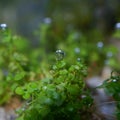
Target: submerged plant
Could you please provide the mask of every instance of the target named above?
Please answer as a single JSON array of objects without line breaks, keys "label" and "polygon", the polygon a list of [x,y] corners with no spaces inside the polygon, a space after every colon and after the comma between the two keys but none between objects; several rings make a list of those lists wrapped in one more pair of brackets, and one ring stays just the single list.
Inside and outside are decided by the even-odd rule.
[{"label": "submerged plant", "polygon": [[[21,48],[21,44],[17,45],[19,44],[17,43],[22,43],[24,40],[24,43],[26,43],[24,39],[23,41],[23,38],[13,35],[9,29],[8,28],[6,24],[1,24],[0,27],[0,99],[0,105],[3,104],[4,104],[10,100],[12,96],[16,95],[15,94],[14,89],[19,85],[23,85],[27,82],[29,81],[29,75],[30,77],[29,70],[30,68],[28,64],[29,64],[27,55],[25,55],[21,49],[25,50],[25,46],[22,46]],[[18,45],[19,47],[17,47]]]},{"label": "submerged plant", "polygon": [[116,110],[114,112],[114,116],[117,116],[117,119],[120,119],[120,75],[119,71],[115,71],[111,72],[111,74],[110,78],[109,78],[103,82],[104,83],[100,86],[99,87],[104,89],[108,96],[109,94],[113,99],[114,100],[107,103],[111,103],[115,104],[116,108]]},{"label": "submerged plant", "polygon": [[38,120],[63,120],[61,119],[70,120],[81,120],[86,117],[87,118],[92,115],[90,113],[90,108],[92,104],[92,99],[88,90],[85,90],[85,86],[84,79],[87,74],[87,70],[86,66],[82,63],[80,62],[76,62],[76,63],[72,65],[68,65],[62,58],[61,60],[61,51],[63,54],[63,51],[59,50],[60,51],[56,51],[57,56],[57,60],[50,71],[50,76],[49,78],[45,78],[34,82],[29,83],[24,86],[21,86],[17,87],[16,92],[19,95],[23,96],[28,101],[23,108],[24,108],[24,111],[20,110],[18,112],[20,116],[17,120],[33,120],[31,119]]}]

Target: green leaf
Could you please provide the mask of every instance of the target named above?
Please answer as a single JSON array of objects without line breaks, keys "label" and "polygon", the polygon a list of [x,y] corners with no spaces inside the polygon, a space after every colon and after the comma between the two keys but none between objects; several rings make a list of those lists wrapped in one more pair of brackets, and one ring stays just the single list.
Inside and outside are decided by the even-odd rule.
[{"label": "green leaf", "polygon": [[16,52],[13,54],[13,58],[17,61],[21,62],[22,61],[28,61],[28,59],[26,58],[27,57],[22,54]]},{"label": "green leaf", "polygon": [[40,109],[39,112],[42,117],[48,116],[46,115],[50,112],[50,108],[45,106],[43,107],[45,108]]},{"label": "green leaf", "polygon": [[24,99],[29,99],[30,97],[30,95],[27,91],[23,96]]},{"label": "green leaf", "polygon": [[80,89],[78,85],[71,85],[67,86],[67,90],[69,94],[70,93],[72,95],[78,95],[80,93]]},{"label": "green leaf", "polygon": [[80,70],[79,66],[78,65],[74,65],[74,67],[76,70]]},{"label": "green leaf", "polygon": [[29,93],[31,93],[38,89],[37,86],[37,84],[32,82],[30,83],[25,85],[25,87]]},{"label": "green leaf", "polygon": [[20,116],[20,117],[15,120],[24,120],[24,116]]},{"label": "green leaf", "polygon": [[20,95],[24,94],[24,91],[22,87],[17,87],[15,91],[18,95]]},{"label": "green leaf", "polygon": [[71,65],[69,69],[70,72],[74,72],[75,68],[74,69],[74,65]]},{"label": "green leaf", "polygon": [[59,61],[56,66],[57,66],[58,69],[64,68],[66,64],[64,61]]},{"label": "green leaf", "polygon": [[63,70],[62,70],[58,73],[61,75],[65,75],[69,72],[65,69]]},{"label": "green leaf", "polygon": [[7,81],[9,81],[13,80],[13,75],[9,73],[6,78]]},{"label": "green leaf", "polygon": [[23,77],[27,74],[24,72],[20,72],[16,74],[14,78],[14,80],[17,80],[15,81],[20,80],[23,78],[25,78]]},{"label": "green leaf", "polygon": [[52,69],[55,70],[57,70],[57,66],[55,65],[53,65]]}]

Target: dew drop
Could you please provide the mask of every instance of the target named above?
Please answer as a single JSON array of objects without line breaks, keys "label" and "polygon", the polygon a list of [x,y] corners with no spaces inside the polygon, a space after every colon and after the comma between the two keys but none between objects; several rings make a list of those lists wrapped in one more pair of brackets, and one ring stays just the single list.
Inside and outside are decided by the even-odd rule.
[{"label": "dew drop", "polygon": [[104,44],[102,43],[104,42],[98,42],[97,45],[98,48],[102,48]]},{"label": "dew drop", "polygon": [[5,30],[6,30],[7,26],[7,24],[3,23],[4,24],[0,24],[0,29]]},{"label": "dew drop", "polygon": [[65,55],[64,51],[63,51],[59,49],[60,50],[56,50],[56,59],[58,60],[62,60],[63,59]]}]

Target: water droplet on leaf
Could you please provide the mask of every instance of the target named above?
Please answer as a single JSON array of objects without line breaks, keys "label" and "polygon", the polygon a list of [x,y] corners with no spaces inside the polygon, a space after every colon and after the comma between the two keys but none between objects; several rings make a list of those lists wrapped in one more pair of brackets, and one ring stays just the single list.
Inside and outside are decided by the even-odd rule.
[{"label": "water droplet on leaf", "polygon": [[56,59],[58,60],[62,60],[63,59],[65,55],[64,51],[63,51],[59,49],[60,50],[56,50]]}]

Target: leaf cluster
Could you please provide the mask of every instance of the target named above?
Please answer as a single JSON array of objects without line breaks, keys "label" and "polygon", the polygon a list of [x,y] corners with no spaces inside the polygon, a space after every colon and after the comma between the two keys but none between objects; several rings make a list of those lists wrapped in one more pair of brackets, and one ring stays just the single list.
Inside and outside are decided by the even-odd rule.
[{"label": "leaf cluster", "polygon": [[114,101],[112,102],[116,103],[116,108],[117,108],[115,113],[117,117],[117,119],[120,119],[120,93],[119,95],[120,91],[120,76],[119,71],[115,71],[111,72],[111,74],[110,78],[109,78],[106,80],[104,82],[101,86],[98,87],[103,88],[104,88],[105,92],[112,97],[113,97]]},{"label": "leaf cluster", "polygon": [[[44,119],[54,120],[59,119],[57,120],[66,119],[66,120],[73,119],[78,120],[82,118],[82,113],[88,110],[92,104],[92,99],[88,91],[85,91],[85,87],[84,78],[86,76],[87,70],[85,66],[79,62],[73,65],[69,66],[67,66],[65,61],[57,61],[53,66],[51,71],[50,72],[51,74],[51,78],[45,78],[41,80],[34,82],[29,83],[24,86],[17,87],[16,92],[18,94],[23,96],[23,98],[30,100],[24,108],[26,109],[23,111],[19,111],[20,116],[22,116],[21,119],[25,120],[29,120],[34,118],[34,120],[46,120]],[[81,96],[84,94],[84,97]],[[19,117],[18,120],[20,119]]]}]

